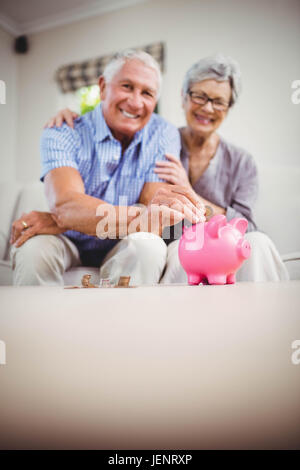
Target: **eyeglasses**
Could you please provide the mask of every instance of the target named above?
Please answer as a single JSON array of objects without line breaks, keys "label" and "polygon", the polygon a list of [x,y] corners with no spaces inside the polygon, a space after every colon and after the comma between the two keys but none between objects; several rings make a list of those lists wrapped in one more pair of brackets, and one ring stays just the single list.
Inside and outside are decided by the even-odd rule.
[{"label": "eyeglasses", "polygon": [[230,103],[225,102],[217,98],[215,99],[210,98],[209,96],[204,93],[200,94],[189,90],[188,93],[192,102],[201,106],[205,106],[207,102],[211,102],[214,109],[214,110],[219,111],[225,111],[230,107]]}]

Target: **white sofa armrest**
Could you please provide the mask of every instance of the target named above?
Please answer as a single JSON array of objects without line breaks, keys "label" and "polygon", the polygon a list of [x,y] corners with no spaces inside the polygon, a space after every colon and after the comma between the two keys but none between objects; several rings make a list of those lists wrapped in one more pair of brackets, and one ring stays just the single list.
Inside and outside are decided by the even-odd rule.
[{"label": "white sofa armrest", "polygon": [[289,253],[282,256],[282,259],[289,272],[290,280],[300,280],[300,252],[291,252],[293,253]]}]

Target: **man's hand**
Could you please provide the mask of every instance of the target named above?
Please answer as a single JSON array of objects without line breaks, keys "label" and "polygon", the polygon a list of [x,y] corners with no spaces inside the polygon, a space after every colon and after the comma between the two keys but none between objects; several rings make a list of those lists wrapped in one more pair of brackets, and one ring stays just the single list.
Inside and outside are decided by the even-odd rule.
[{"label": "man's hand", "polygon": [[[170,185],[158,189],[147,207],[143,210],[141,212],[134,224],[138,229],[138,231],[147,231],[161,235],[164,228],[170,226],[174,225],[186,218],[193,224],[201,222],[205,222],[205,209],[204,205],[200,200],[196,193],[192,189],[176,185]],[[139,221],[138,227],[137,225],[137,220]],[[130,232],[130,225],[129,227],[129,234]]]},{"label": "man's hand", "polygon": [[189,188],[178,185],[169,185],[158,189],[154,196],[150,202],[149,207],[153,204],[168,207],[170,210],[179,212],[183,217],[181,218],[187,218],[192,224],[205,221],[205,208],[198,195],[194,192],[192,188]]},{"label": "man's hand", "polygon": [[65,108],[59,112],[45,124],[44,128],[61,127],[64,121],[66,124],[72,128],[74,128],[74,120],[80,116],[76,113],[67,108]]},{"label": "man's hand", "polygon": [[11,244],[15,244],[16,247],[20,247],[22,245],[30,238],[36,235],[43,234],[52,234],[54,235],[63,233],[66,229],[58,227],[54,217],[51,213],[45,212],[33,211],[27,214],[22,214],[21,218],[16,220],[12,225],[12,228],[10,242]]}]

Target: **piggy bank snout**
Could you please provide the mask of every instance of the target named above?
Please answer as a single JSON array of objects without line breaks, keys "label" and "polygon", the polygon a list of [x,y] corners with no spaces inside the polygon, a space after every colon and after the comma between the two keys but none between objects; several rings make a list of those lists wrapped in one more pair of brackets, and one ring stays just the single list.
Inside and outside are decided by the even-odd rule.
[{"label": "piggy bank snout", "polygon": [[251,247],[250,243],[246,240],[245,239],[241,239],[238,244],[238,247],[237,245],[239,255],[244,259],[248,259],[250,257],[251,253]]}]

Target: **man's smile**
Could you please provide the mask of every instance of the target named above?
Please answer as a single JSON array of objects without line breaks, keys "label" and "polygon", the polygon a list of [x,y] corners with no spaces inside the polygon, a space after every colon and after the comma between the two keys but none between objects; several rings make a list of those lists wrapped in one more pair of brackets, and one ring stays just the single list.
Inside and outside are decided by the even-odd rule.
[{"label": "man's smile", "polygon": [[120,110],[125,117],[132,119],[136,119],[140,117],[140,115],[138,114],[132,114],[122,109],[120,109]]}]

